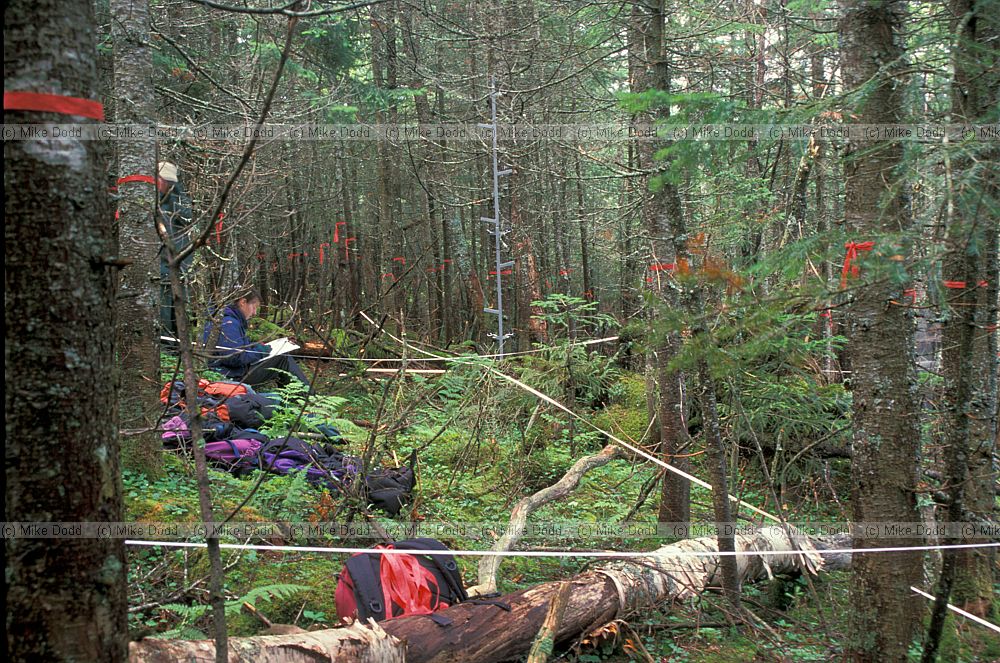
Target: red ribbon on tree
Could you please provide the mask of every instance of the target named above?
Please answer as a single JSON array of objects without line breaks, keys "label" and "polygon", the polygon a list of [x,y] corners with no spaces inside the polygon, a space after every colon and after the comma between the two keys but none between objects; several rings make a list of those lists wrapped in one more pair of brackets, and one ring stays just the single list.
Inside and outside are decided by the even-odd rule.
[{"label": "red ribbon on tree", "polygon": [[49,112],[66,115],[85,117],[102,121],[105,119],[103,105],[99,102],[82,98],[50,94],[19,91],[4,91],[3,110]]},{"label": "red ribbon on tree", "polygon": [[139,175],[129,175],[121,177],[117,180],[117,185],[134,182],[141,182],[156,185],[156,181],[154,177],[147,175]]},{"label": "red ribbon on tree", "polygon": [[846,287],[847,278],[849,274],[854,277],[858,277],[860,272],[857,262],[861,251],[872,251],[874,245],[874,241],[860,242],[852,242],[845,243],[846,254],[841,273],[841,288]]},{"label": "red ribbon on tree", "polygon": [[222,242],[223,220],[226,214],[220,211],[215,227],[216,243],[221,247]]},{"label": "red ribbon on tree", "polygon": [[[967,287],[967,283],[964,281],[942,281],[942,285],[947,288],[952,289],[964,289]],[[988,281],[982,280],[977,283],[977,287],[986,287]]]}]

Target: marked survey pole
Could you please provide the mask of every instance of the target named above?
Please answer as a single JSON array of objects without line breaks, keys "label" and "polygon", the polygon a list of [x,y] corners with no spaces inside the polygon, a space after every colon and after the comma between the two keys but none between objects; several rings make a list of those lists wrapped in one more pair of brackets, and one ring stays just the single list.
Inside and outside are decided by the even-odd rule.
[{"label": "marked survey pole", "polygon": [[498,136],[495,77],[491,77],[490,88],[491,112],[491,124],[479,123],[479,127],[491,130],[492,136],[493,209],[493,217],[481,217],[481,221],[487,224],[490,233],[494,238],[495,258],[496,308],[484,308],[484,312],[498,316],[498,333],[488,335],[498,341],[498,357],[503,358],[505,340],[514,334],[504,333],[504,319],[502,277],[503,271],[513,267],[514,261],[503,261],[502,257],[503,243],[502,236],[510,231],[503,230],[500,211],[499,178],[512,174],[512,169],[499,170]]}]

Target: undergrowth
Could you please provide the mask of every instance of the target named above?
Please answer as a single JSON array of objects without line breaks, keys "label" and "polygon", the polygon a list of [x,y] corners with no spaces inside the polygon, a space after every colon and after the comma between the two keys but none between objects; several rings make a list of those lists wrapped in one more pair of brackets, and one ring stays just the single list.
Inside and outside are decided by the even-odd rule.
[{"label": "undergrowth", "polygon": [[[489,378],[473,361],[436,378],[406,378],[375,383],[326,379],[318,391],[339,395],[315,398],[303,409],[301,390],[282,391],[283,406],[265,429],[274,436],[331,423],[346,437],[345,454],[370,454],[375,464],[395,465],[417,450],[419,482],[412,502],[395,520],[376,512],[373,518],[389,529],[411,522],[468,526],[442,539],[453,549],[487,549],[497,540],[517,500],[557,481],[578,457],[597,452],[611,441],[591,426],[545,405],[504,381]],[[654,609],[607,626],[564,649],[560,659],[581,662],[638,660],[693,661],[820,661],[835,656],[849,606],[847,574],[835,573],[813,579],[812,588],[800,578],[745,586],[746,604],[770,629],[732,625],[717,594]],[[263,624],[242,605],[249,603],[272,622],[322,629],[339,623],[333,595],[344,555],[224,550],[230,635],[257,634]],[[205,637],[208,629],[206,556],[201,549],[165,549],[130,548],[131,628],[156,637]],[[579,370],[576,391],[566,392],[565,352],[545,353],[504,367],[526,382],[570,404],[594,425],[634,444],[648,444],[649,427],[644,377],[608,365],[607,358],[595,358],[589,372]],[[829,426],[844,422],[845,396],[841,388],[826,388],[801,376],[777,386],[750,382],[738,406],[753,413],[743,417],[734,401],[723,398],[726,430],[732,435],[779,435],[804,446],[828,433]],[[536,511],[530,523],[619,524],[632,512],[632,523],[656,523],[659,489],[640,494],[658,475],[652,465],[625,457],[591,471],[572,495]],[[244,502],[234,522],[313,523],[344,520],[343,498],[306,482],[303,476],[234,477],[212,469],[212,493],[218,519],[224,518]],[[803,455],[782,471],[798,488],[782,495],[783,505],[772,504],[770,487],[760,482],[755,464],[776,460],[736,454],[734,483],[741,497],[772,512],[780,508],[791,520],[826,520],[839,511],[835,497],[851,490],[825,462]],[[200,519],[192,460],[181,453],[164,453],[164,478],[152,480],[138,473],[124,473],[126,515],[131,521],[195,523]],[[585,558],[508,558],[499,569],[499,588],[507,592],[569,577],[596,565]],[[541,527],[522,540],[518,549],[650,550],[672,541],[652,536],[571,535]],[[308,538],[289,530],[277,539],[223,537],[223,542],[368,547],[381,541],[333,534]],[[953,637],[944,645],[956,661],[991,655],[979,640]],[[692,492],[692,521],[712,521],[710,493],[696,486]],[[458,558],[466,585],[476,584],[476,558]],[[691,472],[705,476],[701,455],[693,455]],[[588,363],[585,355],[571,359],[579,367]]]}]

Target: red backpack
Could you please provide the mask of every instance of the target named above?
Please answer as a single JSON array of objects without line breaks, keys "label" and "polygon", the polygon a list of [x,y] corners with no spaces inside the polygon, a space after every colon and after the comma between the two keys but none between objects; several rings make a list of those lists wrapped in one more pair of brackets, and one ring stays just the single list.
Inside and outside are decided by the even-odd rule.
[{"label": "red backpack", "polygon": [[[437,622],[439,618],[431,614],[468,599],[454,556],[447,554],[382,554],[358,553],[349,558],[340,574],[334,598],[340,618],[351,617],[363,622],[370,618],[379,621],[405,616],[427,614]],[[375,546],[376,549],[424,550],[447,551],[447,547],[437,540],[428,538],[415,538],[391,544]]]}]

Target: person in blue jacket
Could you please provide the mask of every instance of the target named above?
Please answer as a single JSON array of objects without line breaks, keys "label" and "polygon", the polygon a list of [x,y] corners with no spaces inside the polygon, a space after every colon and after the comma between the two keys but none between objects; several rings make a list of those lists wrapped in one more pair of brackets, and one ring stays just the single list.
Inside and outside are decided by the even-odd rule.
[{"label": "person in blue jacket", "polygon": [[[256,314],[261,302],[259,293],[253,291],[224,308],[213,353],[214,357],[209,363],[209,367],[232,379],[251,386],[255,386],[271,381],[283,386],[292,380],[291,376],[308,386],[309,381],[293,357],[288,354],[284,354],[268,357],[270,350],[268,344],[254,343],[248,337],[248,320]],[[214,323],[210,318],[203,332],[202,340],[207,346],[213,334]]]}]

